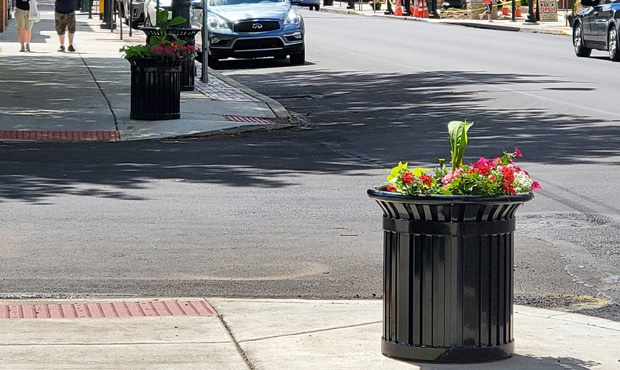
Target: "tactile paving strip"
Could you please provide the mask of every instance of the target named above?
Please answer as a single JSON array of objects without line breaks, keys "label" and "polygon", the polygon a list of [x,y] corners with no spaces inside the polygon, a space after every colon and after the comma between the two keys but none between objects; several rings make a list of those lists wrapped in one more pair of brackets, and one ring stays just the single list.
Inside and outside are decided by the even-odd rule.
[{"label": "tactile paving strip", "polygon": [[44,319],[67,318],[101,318],[144,317],[183,316],[212,316],[217,314],[209,303],[203,300],[191,301],[170,300],[170,301],[109,302],[103,303],[59,303],[0,305],[0,319]]},{"label": "tactile paving strip", "polygon": [[224,115],[224,118],[228,121],[238,122],[257,123],[274,124],[280,122],[276,119],[272,118],[258,117],[244,116]]},{"label": "tactile paving strip", "polygon": [[119,141],[120,139],[119,131],[16,131],[0,130],[0,140],[33,141],[114,141]]}]

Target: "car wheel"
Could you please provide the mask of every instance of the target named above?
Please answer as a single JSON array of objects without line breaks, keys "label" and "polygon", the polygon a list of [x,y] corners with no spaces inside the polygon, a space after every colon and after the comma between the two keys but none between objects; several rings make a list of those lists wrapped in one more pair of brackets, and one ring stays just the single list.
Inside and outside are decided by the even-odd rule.
[{"label": "car wheel", "polygon": [[305,62],[305,48],[299,53],[290,55],[290,59],[291,65],[303,65]]},{"label": "car wheel", "polygon": [[319,11],[320,9],[320,5],[315,5],[314,7],[315,11]]},{"label": "car wheel", "polygon": [[618,34],[614,24],[612,27],[609,31],[608,34],[608,46],[609,56],[612,61],[620,61],[620,52],[618,49]]},{"label": "car wheel", "polygon": [[584,47],[583,36],[583,28],[581,23],[576,23],[573,32],[573,42],[575,54],[579,57],[586,57],[590,56],[592,49]]},{"label": "car wheel", "polygon": [[145,27],[154,27],[150,18],[147,14],[145,17],[144,23]]}]

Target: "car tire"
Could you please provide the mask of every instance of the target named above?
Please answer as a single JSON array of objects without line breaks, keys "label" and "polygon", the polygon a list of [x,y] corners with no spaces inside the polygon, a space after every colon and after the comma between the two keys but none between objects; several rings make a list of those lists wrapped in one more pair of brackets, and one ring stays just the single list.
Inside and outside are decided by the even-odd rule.
[{"label": "car tire", "polygon": [[620,51],[618,47],[618,33],[616,27],[612,23],[612,26],[608,32],[608,46],[609,56],[612,61],[620,61]]},{"label": "car tire", "polygon": [[589,57],[591,53],[592,49],[588,48],[584,46],[583,37],[583,26],[578,21],[573,28],[573,43],[575,54],[579,57]]},{"label": "car tire", "polygon": [[320,9],[320,5],[315,5],[314,8],[315,11],[319,11]]},{"label": "car tire", "polygon": [[291,65],[303,65],[305,62],[305,48],[299,53],[290,55],[290,61]]}]

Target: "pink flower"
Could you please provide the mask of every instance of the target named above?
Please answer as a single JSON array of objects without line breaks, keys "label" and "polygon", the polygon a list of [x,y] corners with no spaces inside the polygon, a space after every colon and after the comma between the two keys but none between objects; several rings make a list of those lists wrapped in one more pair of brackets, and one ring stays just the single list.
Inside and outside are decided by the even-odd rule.
[{"label": "pink flower", "polygon": [[518,148],[516,147],[515,146],[514,154],[518,157],[522,157],[522,155]]},{"label": "pink flower", "polygon": [[542,188],[540,184],[536,181],[533,181],[532,187],[531,190],[533,191],[538,190],[542,190]]}]

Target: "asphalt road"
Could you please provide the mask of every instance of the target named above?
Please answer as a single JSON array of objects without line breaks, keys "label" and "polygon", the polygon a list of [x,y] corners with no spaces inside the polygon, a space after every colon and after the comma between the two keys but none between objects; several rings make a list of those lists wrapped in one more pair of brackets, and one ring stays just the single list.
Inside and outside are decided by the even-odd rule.
[{"label": "asphalt road", "polygon": [[569,310],[620,320],[618,307],[606,299],[619,297],[618,197],[616,193],[620,110],[614,100],[618,65],[601,58],[576,59],[567,37],[524,34],[304,11],[308,36],[307,65],[291,67],[285,61],[223,62],[220,70],[255,90],[276,99],[303,118],[299,129],[187,140],[105,144],[0,144],[0,189],[1,225],[0,293],[3,297],[150,296],[224,296],[247,297],[363,298],[381,297],[382,250],[381,211],[365,194],[366,188],[383,182],[388,171],[399,160],[427,166],[450,153],[446,123],[457,118],[475,121],[466,155],[473,160],[481,156],[493,157],[517,146],[524,154],[522,164],[544,189],[519,211],[515,275],[517,302]]}]

